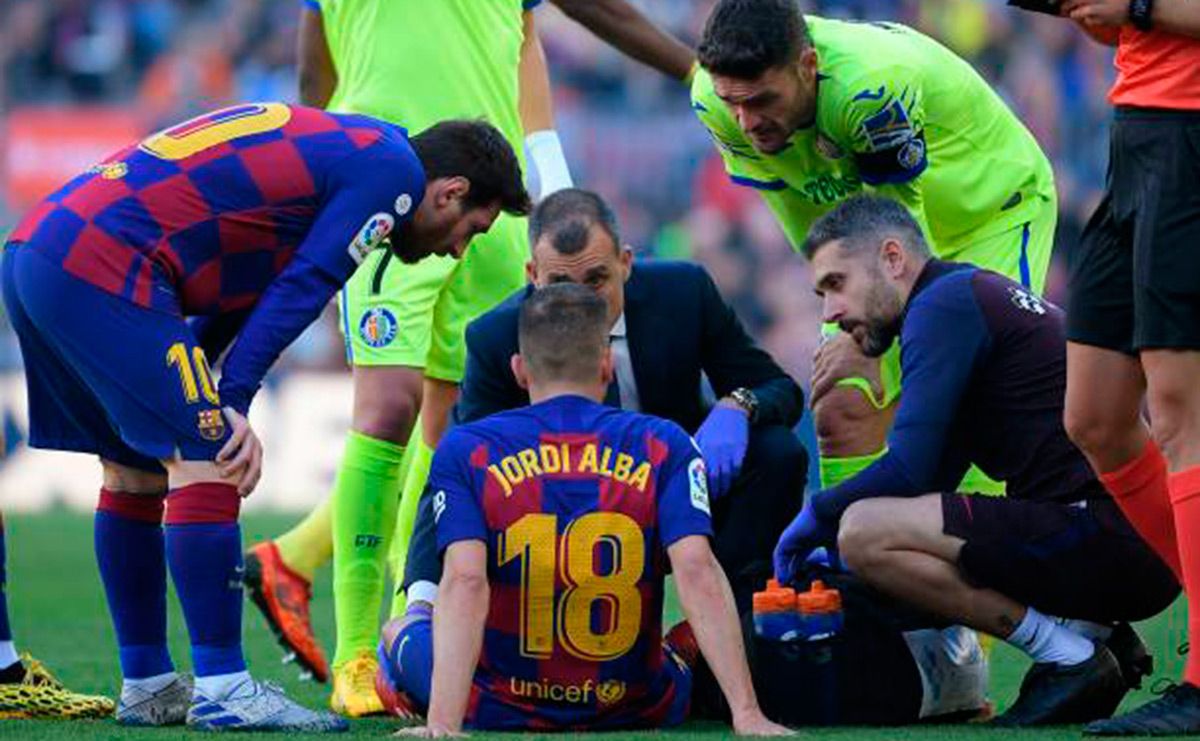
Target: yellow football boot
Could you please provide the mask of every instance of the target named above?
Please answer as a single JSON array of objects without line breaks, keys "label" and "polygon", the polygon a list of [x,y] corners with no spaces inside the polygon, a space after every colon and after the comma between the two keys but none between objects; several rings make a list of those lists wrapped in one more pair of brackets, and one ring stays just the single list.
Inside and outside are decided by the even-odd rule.
[{"label": "yellow football boot", "polygon": [[377,660],[368,653],[364,653],[339,666],[335,666],[333,672],[333,691],[330,698],[330,706],[333,711],[345,717],[354,718],[385,713],[385,708],[375,689],[375,680],[378,667]]},{"label": "yellow football boot", "polygon": [[25,654],[21,658],[26,668],[26,676],[21,683],[0,684],[0,719],[22,719],[37,718],[60,719],[83,719],[112,717],[116,704],[108,697],[79,694],[67,690],[57,678],[38,661]]}]

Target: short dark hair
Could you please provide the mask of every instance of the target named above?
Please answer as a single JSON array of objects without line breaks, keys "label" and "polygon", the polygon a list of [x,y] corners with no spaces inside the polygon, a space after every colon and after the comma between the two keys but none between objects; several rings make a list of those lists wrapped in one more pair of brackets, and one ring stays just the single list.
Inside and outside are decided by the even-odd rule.
[{"label": "short dark hair", "polygon": [[544,237],[549,236],[553,247],[559,254],[570,255],[576,254],[586,247],[591,227],[598,226],[611,238],[617,250],[622,246],[615,213],[600,195],[592,191],[576,188],[567,188],[555,192],[541,200],[534,209],[529,219],[529,241],[532,248]]},{"label": "short dark hair", "polygon": [[909,252],[926,257],[930,257],[930,249],[919,224],[904,206],[892,199],[873,195],[859,195],[848,199],[820,218],[813,224],[802,247],[803,254],[811,260],[822,247],[841,239],[843,247],[853,250],[877,244],[879,239],[888,236],[897,237]]},{"label": "short dark hair", "polygon": [[424,168],[427,181],[456,176],[465,177],[471,184],[466,200],[468,209],[486,206],[499,202],[502,211],[518,216],[527,215],[532,207],[530,196],[525,188],[519,161],[511,146],[498,129],[483,120],[449,120],[440,122],[409,139]]},{"label": "short dark hair", "polygon": [[710,73],[741,79],[755,79],[770,69],[795,60],[811,43],[807,25],[796,0],[720,0],[707,20],[698,49],[698,60],[701,66]]},{"label": "short dark hair", "polygon": [[530,374],[537,381],[586,381],[596,377],[604,350],[608,346],[609,326],[606,302],[589,288],[578,284],[558,283],[536,289],[522,302],[519,318],[519,351]]}]

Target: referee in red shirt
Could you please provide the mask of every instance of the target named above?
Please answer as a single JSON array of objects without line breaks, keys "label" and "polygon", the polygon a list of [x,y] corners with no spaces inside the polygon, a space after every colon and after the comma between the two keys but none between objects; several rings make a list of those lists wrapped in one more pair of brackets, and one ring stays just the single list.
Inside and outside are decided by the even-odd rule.
[{"label": "referee in red shirt", "polygon": [[[1117,46],[1117,80],[1108,97],[1115,107],[1105,196],[1090,221],[1070,267],[1065,425],[1071,438],[1083,450],[1128,519],[1178,577],[1189,599],[1189,643],[1200,648],[1200,0],[1065,0],[1061,10],[1098,41]],[[1093,735],[1200,734],[1200,652],[1190,652],[1182,682],[1156,700],[1125,715],[1088,725],[1084,732]],[[1140,414],[1144,398],[1148,403],[1150,426]]]}]

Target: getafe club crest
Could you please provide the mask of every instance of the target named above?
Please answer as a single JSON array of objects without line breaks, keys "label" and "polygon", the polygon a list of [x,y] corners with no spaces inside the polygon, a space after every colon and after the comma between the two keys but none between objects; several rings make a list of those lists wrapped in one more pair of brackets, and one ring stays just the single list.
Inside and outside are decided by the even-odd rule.
[{"label": "getafe club crest", "polygon": [[359,333],[365,343],[372,348],[381,348],[391,343],[397,334],[398,324],[394,314],[384,307],[374,307],[364,312],[359,324]]},{"label": "getafe club crest", "polygon": [[912,138],[899,150],[897,157],[898,164],[906,170],[914,170],[921,164],[925,156],[926,147],[924,141],[919,138]]}]

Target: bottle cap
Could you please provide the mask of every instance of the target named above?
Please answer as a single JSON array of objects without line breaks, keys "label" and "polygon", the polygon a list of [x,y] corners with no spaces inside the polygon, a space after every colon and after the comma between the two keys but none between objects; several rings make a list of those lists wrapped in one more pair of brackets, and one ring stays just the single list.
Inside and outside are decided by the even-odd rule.
[{"label": "bottle cap", "polygon": [[840,611],[842,607],[840,594],[837,590],[826,588],[822,581],[814,580],[809,591],[796,594],[795,598],[798,609],[803,613],[830,613]]},{"label": "bottle cap", "polygon": [[796,593],[794,589],[786,587],[780,587],[777,581],[773,579],[768,581],[767,587],[764,591],[754,592],[752,600],[754,613],[792,611],[796,610]]}]

